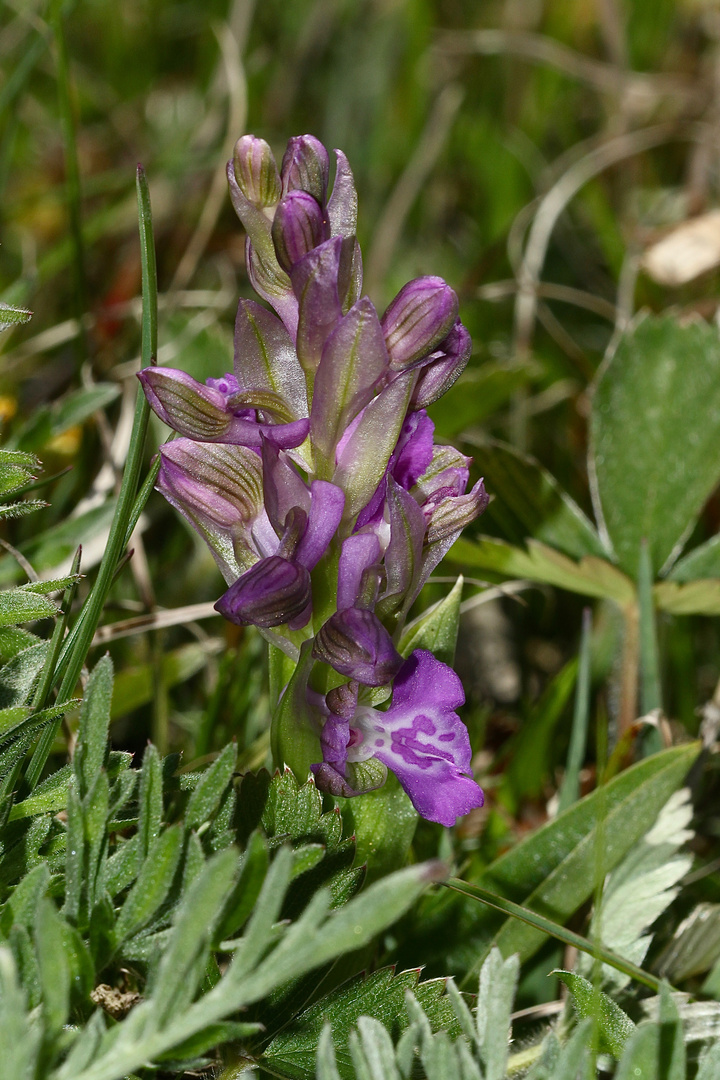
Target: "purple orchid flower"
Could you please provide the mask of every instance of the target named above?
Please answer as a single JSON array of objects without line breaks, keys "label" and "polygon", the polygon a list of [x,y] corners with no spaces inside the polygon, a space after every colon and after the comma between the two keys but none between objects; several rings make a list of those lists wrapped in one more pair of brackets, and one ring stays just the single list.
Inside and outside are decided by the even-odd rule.
[{"label": "purple orchid flower", "polygon": [[329,711],[321,737],[324,761],[313,767],[317,786],[337,794],[355,794],[348,767],[373,757],[394,772],[418,812],[427,819],[451,827],[459,817],[484,804],[482,789],[471,778],[471,752],[467,730],[455,711],[464,701],[463,687],[455,673],[426,650],[415,650],[403,664],[395,678],[391,705],[385,711],[368,706],[356,705],[351,715],[340,716]]}]

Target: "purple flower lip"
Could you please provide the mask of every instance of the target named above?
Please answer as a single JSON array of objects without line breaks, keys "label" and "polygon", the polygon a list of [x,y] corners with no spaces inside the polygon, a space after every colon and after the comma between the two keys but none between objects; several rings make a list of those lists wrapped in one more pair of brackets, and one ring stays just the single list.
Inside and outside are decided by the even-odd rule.
[{"label": "purple flower lip", "polygon": [[328,239],[329,227],[320,204],[313,196],[302,190],[294,190],[285,195],[277,206],[272,226],[272,236],[278,261],[284,270],[289,273],[295,265],[310,251]]},{"label": "purple flower lip", "polygon": [[416,279],[406,284],[390,304],[382,318],[382,327],[390,359],[390,365],[393,370],[404,370],[418,362],[432,351],[447,335],[457,318],[458,306],[457,294],[440,278],[428,276]]},{"label": "purple flower lip", "polygon": [[274,157],[267,142],[252,135],[246,135],[238,139],[234,147],[233,160],[234,173],[238,186],[248,200],[259,209],[275,206],[281,197],[281,182]]},{"label": "purple flower lip", "polygon": [[322,626],[315,639],[312,655],[317,659],[328,664],[341,674],[368,686],[377,687],[389,683],[402,665],[402,659],[395,648],[388,632],[372,611],[352,607],[336,613]]},{"label": "purple flower lip", "polygon": [[263,630],[292,622],[297,629],[306,611],[309,619],[311,594],[310,576],[308,570],[300,564],[275,555],[259,561],[237,580],[215,604],[215,608],[228,620],[238,625],[256,625]]}]

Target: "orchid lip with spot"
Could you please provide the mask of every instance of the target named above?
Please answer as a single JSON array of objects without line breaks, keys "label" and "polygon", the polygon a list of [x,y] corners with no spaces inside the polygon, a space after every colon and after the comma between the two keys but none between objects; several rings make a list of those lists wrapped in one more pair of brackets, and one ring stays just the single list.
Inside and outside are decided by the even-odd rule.
[{"label": "orchid lip with spot", "polygon": [[207,542],[228,587],[215,606],[230,622],[254,626],[297,664],[273,718],[276,753],[303,781],[311,770],[319,789],[338,796],[355,796],[381,786],[391,768],[420,815],[445,825],[483,803],[482,791],[472,778],[468,733],[456,711],[465,699],[454,671],[423,648],[403,657],[397,649],[409,613],[425,582],[464,528],[485,509],[488,499],[481,479],[467,492],[470,460],[450,446],[434,444],[434,426],[426,411],[460,376],[470,357],[471,340],[459,319],[457,294],[439,277],[425,276],[405,284],[381,317],[362,291],[362,256],[356,237],[357,197],[349,162],[338,149],[331,191],[329,154],[310,134],[290,139],[279,170],[267,142],[248,134],[239,139],[227,170],[232,203],[246,231],[246,264],[252,285],[267,306],[241,298],[235,323],[234,370],[200,383],[184,372],[163,367],[145,369],[139,376],[151,407],[180,437],[162,446],[158,488]]}]

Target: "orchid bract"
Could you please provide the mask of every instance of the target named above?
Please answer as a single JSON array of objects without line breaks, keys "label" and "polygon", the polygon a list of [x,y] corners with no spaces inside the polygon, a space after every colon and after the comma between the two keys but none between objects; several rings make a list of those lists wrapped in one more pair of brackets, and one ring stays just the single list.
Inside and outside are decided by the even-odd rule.
[{"label": "orchid bract", "polygon": [[404,658],[397,649],[410,609],[426,581],[462,530],[488,503],[482,480],[467,493],[470,461],[452,447],[433,443],[433,424],[425,409],[459,377],[470,356],[470,337],[458,318],[458,296],[441,278],[428,276],[407,283],[381,316],[362,290],[362,258],[356,238],[357,197],[350,167],[342,152],[336,151],[335,179],[330,192],[328,151],[311,135],[291,139],[279,170],[268,144],[249,134],[238,140],[228,173],[232,203],[247,233],[246,258],[251,284],[273,311],[256,302],[240,299],[235,329],[234,370],[199,384],[182,371],[151,367],[139,375],[149,402],[158,416],[181,436],[162,447],[158,488],[206,540],[228,587],[215,606],[230,622],[253,626],[297,665],[288,698],[277,705],[283,726],[274,742],[277,756],[300,772],[309,765],[319,790],[349,798],[380,786],[392,769],[420,815],[445,825],[483,803],[483,793],[471,777],[469,736],[456,710],[465,700],[459,679],[449,667],[421,648]]}]

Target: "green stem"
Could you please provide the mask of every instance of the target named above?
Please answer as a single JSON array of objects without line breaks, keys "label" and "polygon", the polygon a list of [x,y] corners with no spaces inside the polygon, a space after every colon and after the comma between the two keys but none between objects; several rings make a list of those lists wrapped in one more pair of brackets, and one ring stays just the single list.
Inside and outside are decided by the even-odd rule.
[{"label": "green stem", "polygon": [[559,797],[558,814],[578,800],[580,789],[580,773],[585,755],[586,748],[590,706],[592,613],[590,607],[583,610],[582,630],[572,730],[565,775]]},{"label": "green stem", "polygon": [[587,953],[659,993],[661,985],[661,980],[617,954],[573,932],[537,913],[478,886],[470,884],[456,878],[451,878],[441,884],[474,899],[496,910],[513,917],[552,937],[570,946]]},{"label": "green stem", "polygon": [[[139,390],[126,465],[107,544],[95,582],[79,616],[72,637],[58,664],[63,663],[65,669],[59,692],[60,701],[70,697],[79,677],[94,635],[101,618],[104,605],[113,582],[117,566],[125,548],[129,525],[136,506],[136,497],[146,438],[149,416],[149,407],[143,393]],[[144,171],[137,166],[137,187],[142,265],[142,362],[144,367],[153,362],[157,353],[157,280],[149,192]],[[46,729],[31,761],[29,772],[37,781],[42,772],[60,723],[56,721]]]},{"label": "green stem", "polygon": [[[639,650],[640,668],[640,693],[641,711],[643,715],[662,709],[661,682],[653,594],[653,568],[647,540],[643,539],[641,543],[638,570]],[[642,742],[642,752],[646,756],[662,749],[662,741],[659,730],[654,727],[647,727],[643,733]]]}]

